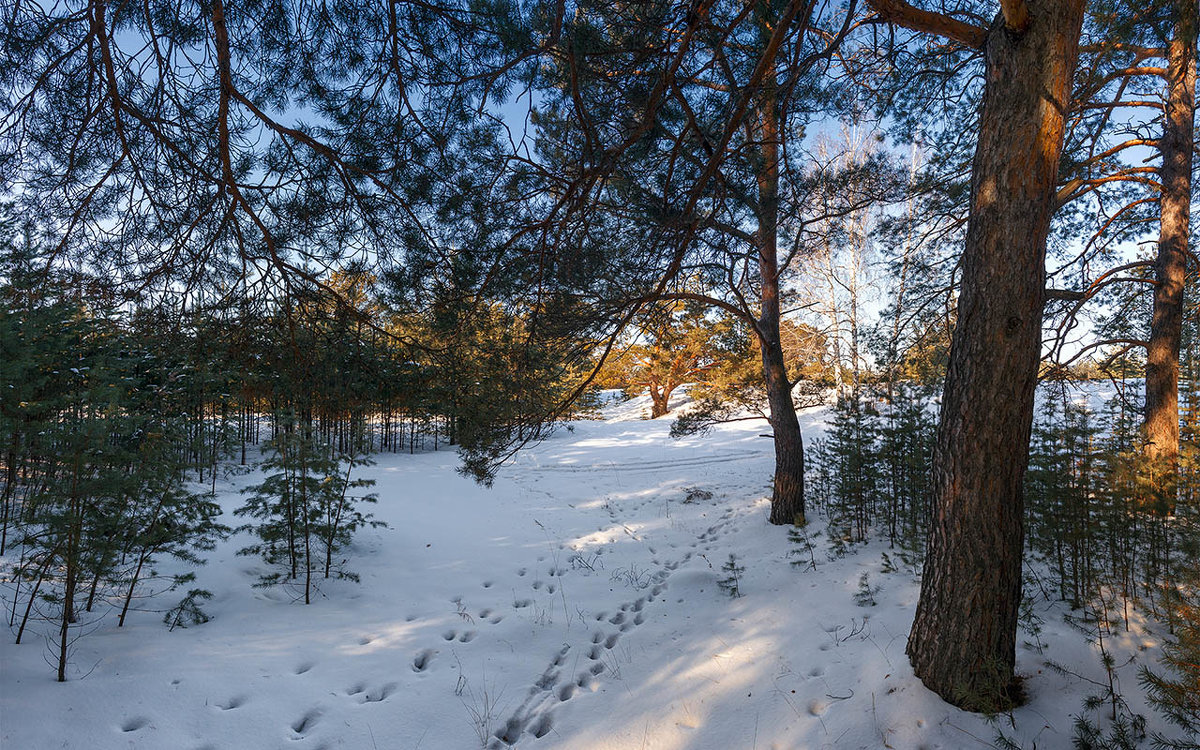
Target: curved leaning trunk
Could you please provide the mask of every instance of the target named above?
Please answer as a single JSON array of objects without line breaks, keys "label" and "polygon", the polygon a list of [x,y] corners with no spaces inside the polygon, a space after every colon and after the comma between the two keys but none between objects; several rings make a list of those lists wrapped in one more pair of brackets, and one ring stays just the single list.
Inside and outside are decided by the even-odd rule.
[{"label": "curved leaning trunk", "polygon": [[1178,401],[1179,360],[1182,336],[1183,308],[1190,217],[1192,162],[1197,72],[1197,6],[1195,0],[1176,0],[1176,21],[1174,37],[1168,46],[1167,97],[1163,131],[1159,147],[1163,160],[1161,171],[1160,233],[1158,245],[1152,318],[1147,357],[1145,389],[1145,423],[1146,455],[1153,460],[1162,461],[1167,474],[1174,474],[1177,466],[1180,439]]},{"label": "curved leaning trunk", "polygon": [[933,512],[920,598],[907,649],[916,675],[944,700],[970,710],[996,712],[1018,699],[1014,677],[1016,634],[1020,599],[1023,537],[1023,479],[1026,468],[1041,344],[1046,240],[1053,210],[1063,136],[1085,3],[1081,0],[1029,0],[1029,14],[1008,20],[998,17],[986,35],[986,77],[972,177],[970,217],[962,261],[962,287],[941,409],[933,472]]}]

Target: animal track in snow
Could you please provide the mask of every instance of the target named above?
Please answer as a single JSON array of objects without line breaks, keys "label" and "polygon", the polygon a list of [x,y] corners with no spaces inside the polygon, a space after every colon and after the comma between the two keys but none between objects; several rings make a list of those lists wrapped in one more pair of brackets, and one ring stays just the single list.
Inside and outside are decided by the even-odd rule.
[{"label": "animal track in snow", "polygon": [[127,733],[136,731],[141,729],[149,724],[149,718],[138,716],[126,720],[121,726],[121,731]]},{"label": "animal track in snow", "polygon": [[413,670],[418,673],[423,672],[428,668],[430,663],[436,652],[431,649],[425,649],[417,654],[414,658],[412,665]]},{"label": "animal track in snow", "polygon": [[567,653],[569,652],[571,647],[568,645],[564,645],[552,662],[553,666],[561,666],[565,661]]},{"label": "animal track in snow", "polygon": [[314,662],[303,662],[295,668],[294,673],[296,675],[302,675],[310,671],[314,666]]},{"label": "animal track in snow", "polygon": [[291,724],[291,730],[302,737],[307,734],[317,722],[321,714],[319,710],[313,709],[308,712]]},{"label": "animal track in snow", "polygon": [[381,702],[393,694],[397,686],[396,683],[388,683],[375,690],[366,691],[363,695],[361,703],[372,703]]},{"label": "animal track in snow", "polygon": [[541,676],[535,684],[535,690],[531,692],[544,691],[549,691],[557,684],[560,671],[550,668]]},{"label": "animal track in snow", "polygon": [[231,698],[224,704],[217,704],[218,708],[224,711],[236,709],[244,705],[247,700],[245,696],[238,695]]},{"label": "animal track in snow", "polygon": [[492,624],[497,624],[503,620],[503,615],[490,608],[483,608],[478,614],[478,619],[485,620]]},{"label": "animal track in snow", "polygon": [[508,745],[515,745],[519,739],[524,727],[524,721],[516,716],[510,717],[502,728],[497,730],[494,736],[501,741]]}]

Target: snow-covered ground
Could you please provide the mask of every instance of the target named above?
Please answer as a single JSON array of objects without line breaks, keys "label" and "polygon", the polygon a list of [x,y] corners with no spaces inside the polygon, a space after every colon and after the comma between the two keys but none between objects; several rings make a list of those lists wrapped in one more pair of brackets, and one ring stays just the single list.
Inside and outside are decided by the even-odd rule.
[{"label": "snow-covered ground", "polygon": [[[697,750],[832,748],[966,748],[991,746],[997,727],[943,703],[914,678],[903,650],[919,590],[911,571],[883,573],[880,543],[833,561],[818,549],[816,571],[792,567],[787,530],[766,524],[772,448],[764,422],[741,422],[680,442],[668,438],[669,419],[640,420],[645,404],[639,400],[608,407],[605,421],[582,421],[523,452],[487,490],[458,475],[453,452],[383,456],[363,474],[378,480],[376,516],[390,528],[362,530],[348,565],[363,581],[328,583],[311,606],[303,606],[287,588],[255,589],[260,563],[234,553],[249,540],[243,535],[223,543],[197,572],[197,585],[213,591],[209,623],[168,632],[154,612],[135,613],[121,630],[111,616],[77,644],[70,681],[56,684],[41,637],[0,644],[0,746],[7,750],[139,748],[317,748],[458,750],[511,743],[522,748]],[[1000,725],[1026,747],[1069,748],[1073,718],[1092,686],[1046,668],[1051,658],[1095,680],[1102,675],[1098,651],[1050,609],[1045,611],[1044,654],[1025,646],[1018,656],[1031,701]],[[1135,667],[1156,657],[1158,638],[1138,627],[1109,644],[1116,657],[1124,695],[1155,729],[1162,725],[1137,692]],[[730,553],[744,569],[740,598],[730,598],[717,584]],[[237,506],[254,474],[225,482],[220,499],[227,511]],[[875,606],[861,606],[853,599],[863,571],[879,589]],[[807,440],[821,433],[824,411],[812,409],[801,416]],[[712,492],[711,498],[684,502],[691,487]]]}]

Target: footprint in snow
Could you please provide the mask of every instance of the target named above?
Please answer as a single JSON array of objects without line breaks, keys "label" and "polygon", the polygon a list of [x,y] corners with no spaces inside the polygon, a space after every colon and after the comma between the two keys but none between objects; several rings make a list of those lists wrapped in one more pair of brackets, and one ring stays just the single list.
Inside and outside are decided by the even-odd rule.
[{"label": "footprint in snow", "polygon": [[555,658],[552,663],[555,666],[561,666],[565,661],[567,655],[571,648],[570,645],[564,645]]},{"label": "footprint in snow", "polygon": [[239,695],[231,698],[224,704],[217,704],[221,710],[226,711],[236,709],[244,705],[247,697]]},{"label": "footprint in snow", "polygon": [[314,709],[309,711],[291,724],[291,728],[297,735],[304,736],[315,726],[321,714],[320,710]]},{"label": "footprint in snow", "polygon": [[559,673],[556,669],[550,668],[541,676],[535,684],[535,689],[530,693],[535,693],[539,691],[550,691],[558,681]]},{"label": "footprint in snow", "polygon": [[436,652],[431,649],[425,649],[417,654],[414,658],[412,665],[413,671],[420,673],[426,671]]},{"label": "footprint in snow", "polygon": [[149,724],[149,718],[139,716],[128,719],[123,722],[121,726],[121,731],[127,733],[136,731],[143,728]]},{"label": "footprint in snow", "polygon": [[389,683],[377,689],[364,692],[361,703],[375,703],[384,701],[394,692],[397,686],[396,683]]},{"label": "footprint in snow", "polygon": [[516,715],[508,719],[505,726],[495,732],[494,737],[504,743],[511,746],[517,743],[524,729],[524,721]]},{"label": "footprint in snow", "polygon": [[314,663],[310,662],[303,662],[295,668],[294,673],[296,675],[302,675],[310,671],[314,667]]}]

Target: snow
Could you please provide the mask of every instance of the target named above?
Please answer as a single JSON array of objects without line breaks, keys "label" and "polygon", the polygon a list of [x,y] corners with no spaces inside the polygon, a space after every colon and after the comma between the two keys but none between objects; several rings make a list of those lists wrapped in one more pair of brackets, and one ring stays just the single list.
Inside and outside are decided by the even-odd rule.
[{"label": "snow", "polygon": [[[0,644],[0,745],[7,750],[63,748],[390,748],[431,750],[505,746],[500,736],[522,748],[698,750],[828,748],[963,748],[991,746],[997,726],[947,705],[916,681],[903,650],[919,590],[913,570],[884,573],[880,542],[833,561],[818,547],[816,571],[792,567],[787,530],[766,524],[773,456],[765,422],[737,422],[682,441],[668,438],[669,419],[640,420],[646,402],[610,403],[604,421],[582,421],[521,453],[488,490],[458,475],[453,452],[383,455],[362,474],[378,480],[376,516],[390,527],[362,530],[347,564],[362,582],[326,582],[311,606],[304,606],[288,588],[255,588],[260,562],[234,554],[249,538],[236,535],[209,555],[194,584],[212,591],[208,623],[168,632],[156,612],[134,612],[123,629],[109,615],[76,645],[69,682],[56,684],[41,637]],[[1093,680],[1102,676],[1098,650],[1061,619],[1062,609],[1042,604],[1044,654],[1025,645],[1018,654],[1031,701],[998,724],[1011,738],[1037,748],[1069,747],[1073,718],[1093,686],[1045,667],[1050,658]],[[1163,728],[1136,688],[1136,665],[1153,661],[1159,639],[1137,619],[1132,633],[1119,633],[1109,645],[1115,656],[1123,693],[1153,728]],[[731,552],[743,567],[740,598],[729,598],[717,584]],[[243,500],[237,490],[258,480],[252,473],[219,484],[227,514]],[[875,606],[858,606],[853,598],[863,571],[879,589]],[[811,408],[800,415],[807,440],[821,432],[826,411]],[[690,487],[711,491],[711,499],[683,503]],[[152,605],[174,605],[176,593]]]}]

